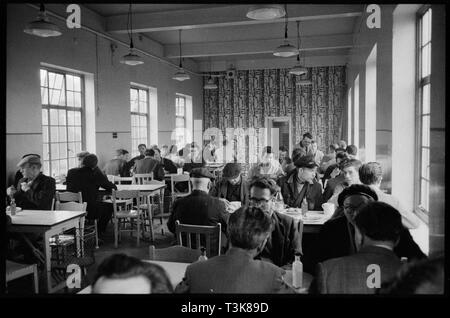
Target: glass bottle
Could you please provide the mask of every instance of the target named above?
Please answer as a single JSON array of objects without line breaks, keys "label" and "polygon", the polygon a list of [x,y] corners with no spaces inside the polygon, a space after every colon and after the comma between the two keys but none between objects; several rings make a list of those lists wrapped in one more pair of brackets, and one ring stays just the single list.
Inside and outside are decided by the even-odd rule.
[{"label": "glass bottle", "polygon": [[302,202],[301,207],[302,216],[305,217],[307,216],[308,208],[308,202],[306,198],[307,197],[305,197]]},{"label": "glass bottle", "polygon": [[12,216],[16,214],[16,205],[14,197],[11,196],[10,209],[10,211]]},{"label": "glass bottle", "polygon": [[201,254],[198,259],[198,261],[206,261],[208,259],[206,255],[206,248],[202,247],[201,248]]},{"label": "glass bottle", "polygon": [[295,253],[295,259],[292,265],[292,277],[293,281],[292,284],[294,288],[302,288],[303,282],[303,265],[301,261],[300,260],[300,253],[296,252],[298,253]]}]

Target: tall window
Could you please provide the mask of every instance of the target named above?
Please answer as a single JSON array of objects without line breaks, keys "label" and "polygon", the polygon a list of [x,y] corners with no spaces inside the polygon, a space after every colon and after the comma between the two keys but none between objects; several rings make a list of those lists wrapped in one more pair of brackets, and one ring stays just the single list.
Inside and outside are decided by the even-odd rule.
[{"label": "tall window", "polygon": [[83,77],[75,74],[47,69],[42,68],[40,71],[40,79],[42,111],[43,153],[43,169],[44,173],[53,177],[58,177],[63,174],[66,174],[69,169],[77,166],[76,154],[82,150],[83,146],[83,124],[82,126],[84,92]]},{"label": "tall window", "polygon": [[347,133],[348,139],[347,141],[349,145],[352,144],[352,88],[350,87],[348,91],[348,111],[347,116],[348,120],[347,121],[348,125],[347,126],[348,130]]},{"label": "tall window", "polygon": [[429,209],[429,191],[430,169],[430,96],[431,56],[431,26],[432,12],[431,8],[423,9],[419,16],[418,37],[419,41],[418,50],[418,60],[419,98],[418,112],[419,116],[418,120],[419,134],[418,140],[419,150],[419,175],[420,185],[417,196],[419,209],[423,212],[427,213]]},{"label": "tall window", "polygon": [[138,148],[138,144],[144,144],[148,146],[147,142],[148,140],[148,91],[144,89],[132,87],[130,90],[131,121],[131,137],[132,141],[131,152],[133,157],[139,155]]},{"label": "tall window", "polygon": [[358,74],[354,82],[354,93],[353,114],[353,132],[354,130],[353,139],[353,144],[359,148],[360,147],[359,140],[359,74]]},{"label": "tall window", "polygon": [[185,139],[186,117],[186,97],[185,97],[181,95],[177,95],[176,98],[176,104],[175,102],[176,109],[175,113],[176,117],[176,142],[177,146],[179,149],[185,146],[186,138]]}]

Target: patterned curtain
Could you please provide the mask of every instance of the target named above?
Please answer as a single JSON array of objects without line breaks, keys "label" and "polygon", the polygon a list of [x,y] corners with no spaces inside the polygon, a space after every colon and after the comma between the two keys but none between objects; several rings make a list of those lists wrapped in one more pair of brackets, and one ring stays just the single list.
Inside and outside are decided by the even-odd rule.
[{"label": "patterned curtain", "polygon": [[[289,69],[279,69],[247,70],[237,71],[234,78],[220,77],[214,78],[219,88],[215,90],[204,90],[204,129],[215,127],[219,128],[225,137],[227,128],[242,128],[241,134],[237,131],[235,139],[241,138],[244,142],[237,142],[237,146],[238,162],[248,162],[249,156],[248,151],[249,137],[242,136],[247,128],[255,128],[255,134],[259,145],[263,136],[260,128],[264,128],[266,116],[288,116],[292,118],[292,138],[294,143],[298,143],[305,132],[310,132],[318,143],[319,149],[326,152],[328,145],[341,139],[344,104],[346,100],[345,66],[309,67],[307,77],[294,76],[289,74]],[[297,80],[310,79],[313,85],[301,86],[295,84]]]}]

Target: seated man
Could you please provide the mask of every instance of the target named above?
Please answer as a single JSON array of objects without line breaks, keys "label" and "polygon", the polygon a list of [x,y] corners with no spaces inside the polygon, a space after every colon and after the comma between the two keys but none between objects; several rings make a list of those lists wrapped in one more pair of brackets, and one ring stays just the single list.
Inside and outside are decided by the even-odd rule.
[{"label": "seated man", "polygon": [[359,169],[359,176],[362,183],[367,185],[376,192],[379,201],[387,203],[392,206],[400,212],[402,216],[402,222],[405,227],[409,229],[414,229],[420,226],[420,220],[413,212],[409,211],[402,207],[399,201],[395,196],[388,194],[384,193],[380,188],[383,173],[381,165],[377,162],[371,162],[362,165]]},{"label": "seated man", "polygon": [[39,157],[35,156],[26,156],[17,165],[20,169],[23,176],[18,182],[18,190],[13,186],[9,187],[7,191],[9,195],[14,197],[17,207],[30,210],[51,210],[53,200],[56,190],[55,179],[44,175],[41,171],[42,164]]},{"label": "seated man", "polygon": [[332,203],[336,206],[338,206],[338,196],[345,188],[354,184],[361,184],[359,177],[359,169],[363,163],[356,159],[347,159],[340,162],[339,166],[342,171],[344,178],[344,182],[340,183],[336,185],[332,196],[327,202]]},{"label": "seated man", "polygon": [[274,154],[272,152],[272,146],[268,146],[263,149],[263,153],[260,162],[253,166],[250,170],[248,175],[248,179],[252,179],[254,177],[262,176],[266,176],[276,180],[276,179],[285,174],[283,170],[280,163],[274,158]]},{"label": "seated man", "polygon": [[325,173],[325,172],[329,166],[336,163],[336,150],[338,147],[338,145],[336,144],[331,144],[329,147],[329,152],[323,156],[322,160],[320,164],[319,171],[321,173]]},{"label": "seated man", "polygon": [[[161,153],[159,149],[160,148],[154,148],[154,153],[155,151],[153,158],[159,161],[159,162],[163,169],[163,172],[166,171],[169,173],[177,173],[177,168],[172,160],[171,160],[166,157],[167,158],[162,157]],[[161,174],[160,168],[158,166],[156,170],[160,172],[157,173]]]},{"label": "seated man", "polygon": [[[23,175],[20,168],[16,171],[16,173],[14,178],[14,182],[13,185],[16,189],[20,187],[19,182],[19,180],[23,178]],[[29,156],[35,156],[39,158],[41,158],[39,154],[26,154],[22,156],[22,159]]]},{"label": "seated man", "polygon": [[139,144],[138,147],[139,155],[135,157],[134,157],[129,161],[128,161],[126,169],[131,172],[130,173],[130,175],[135,165],[135,161],[139,160],[144,159],[145,155],[145,150],[146,152],[147,148],[145,144]]},{"label": "seated man", "polygon": [[320,162],[321,163],[324,156],[324,154],[320,149],[319,151],[317,142],[313,140],[311,143],[312,153],[312,157],[313,155],[314,160],[318,166],[320,166]]},{"label": "seated man", "polygon": [[108,181],[107,177],[97,169],[96,170],[98,161],[97,156],[93,154],[88,154],[83,160],[82,167],[78,168],[70,169],[67,176],[67,191],[74,192],[82,192],[83,201],[87,203],[87,219],[98,219],[98,232],[100,236],[103,235],[113,212],[112,204],[102,202],[97,200],[98,198],[98,190],[101,187],[110,193],[112,189],[117,189],[116,185]]},{"label": "seated man", "polygon": [[346,149],[346,153],[348,154],[349,158],[356,159],[358,159],[357,152],[358,152],[358,148],[354,145],[348,145]]},{"label": "seated man", "polygon": [[146,174],[153,173],[153,178],[160,181],[164,180],[164,168],[159,159],[161,158],[159,151],[152,148],[146,150],[144,159],[137,160],[135,161],[134,172],[136,174]]},{"label": "seated man", "polygon": [[397,270],[401,267],[402,263],[393,250],[399,239],[403,228],[399,212],[389,205],[381,202],[369,202],[359,211],[353,219],[353,224],[355,231],[355,243],[357,252],[352,255],[331,259],[317,265],[317,273],[309,291],[323,294],[374,294],[381,287],[381,283],[388,281],[395,276]]},{"label": "seated man", "polygon": [[192,186],[192,192],[187,196],[178,199],[174,202],[172,214],[171,214],[167,223],[168,229],[173,233],[175,233],[175,221],[178,220],[183,224],[214,226],[218,223],[221,223],[223,233],[222,238],[223,246],[226,246],[227,242],[226,236],[227,226],[227,222],[229,215],[225,209],[225,204],[217,198],[214,197],[208,194],[208,192],[211,181],[209,181],[215,177],[205,168],[196,168],[191,171],[190,175]]},{"label": "seated man", "polygon": [[104,259],[99,266],[92,286],[91,294],[143,294],[166,293],[172,293],[173,289],[172,285],[164,269],[158,265],[142,261],[134,257],[128,256],[124,254],[114,254]]},{"label": "seated man", "polygon": [[129,176],[129,171],[127,171],[127,162],[124,158],[128,152],[126,150],[122,149],[117,149],[115,157],[106,163],[103,169],[103,173],[106,175],[111,175],[125,177],[125,176]]},{"label": "seated man", "polygon": [[248,202],[248,184],[243,178],[241,171],[241,165],[238,163],[227,163],[223,170],[222,177],[215,185],[210,191],[210,195],[215,196],[213,197],[223,198],[230,202],[235,201],[239,201],[242,205],[246,205]]},{"label": "seated man", "polygon": [[249,205],[255,207],[259,207],[270,216],[274,225],[273,229],[262,252],[258,256],[258,258],[271,262],[278,266],[289,268],[294,260],[294,254],[297,252],[302,253],[301,239],[297,224],[294,219],[275,210],[275,198],[279,191],[279,189],[274,180],[266,177],[255,177],[250,184],[250,192]]},{"label": "seated man", "polygon": [[283,170],[285,174],[286,175],[290,174],[296,167],[295,166],[292,159],[290,157],[286,156],[285,156],[281,164]]},{"label": "seated man", "polygon": [[175,291],[179,293],[185,292],[196,293],[273,293],[294,292],[291,288],[287,286],[282,277],[285,271],[277,266],[268,262],[253,259],[261,251],[272,230],[272,224],[270,216],[258,208],[251,208],[245,207],[233,212],[229,219],[228,234],[230,241],[230,247],[224,255],[217,256],[201,262],[196,262],[188,266],[183,281],[177,286]]},{"label": "seated man", "polygon": [[301,207],[302,202],[305,197],[308,202],[308,210],[322,210],[321,203],[322,205],[322,187],[320,183],[315,180],[315,177],[317,165],[312,156],[303,156],[298,158],[295,162],[296,169],[292,171],[289,175],[282,177],[278,180],[278,184],[281,188],[281,193],[286,204],[290,207],[302,208]]},{"label": "seated man", "polygon": [[[370,187],[360,184],[356,184],[346,188],[339,194],[338,201],[338,210],[333,217],[322,226],[317,243],[318,245],[316,249],[317,253],[316,258],[317,262],[348,255],[355,253],[356,249],[354,242],[354,229],[352,221],[362,207],[369,202],[378,201],[378,196]],[[402,228],[398,244],[394,248],[394,253],[400,258],[405,257],[410,260],[415,259],[420,259],[426,257],[414,241],[410,233],[406,228]]]},{"label": "seated man", "polygon": [[344,173],[341,168],[340,164],[349,158],[346,152],[341,152],[336,155],[336,164],[330,165],[323,177],[322,180],[325,188],[323,194],[323,201],[326,202],[333,196],[336,187],[341,186],[345,182],[344,177]]}]

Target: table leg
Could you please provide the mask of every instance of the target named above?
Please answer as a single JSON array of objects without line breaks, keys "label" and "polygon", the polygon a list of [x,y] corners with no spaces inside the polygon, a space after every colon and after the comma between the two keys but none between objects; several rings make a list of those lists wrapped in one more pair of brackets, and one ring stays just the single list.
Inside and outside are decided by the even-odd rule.
[{"label": "table leg", "polygon": [[50,293],[52,292],[52,287],[51,266],[51,256],[50,239],[51,235],[48,231],[44,233],[44,242],[43,246],[45,258],[44,271],[44,276],[46,287],[45,285],[46,289],[45,292]]}]

